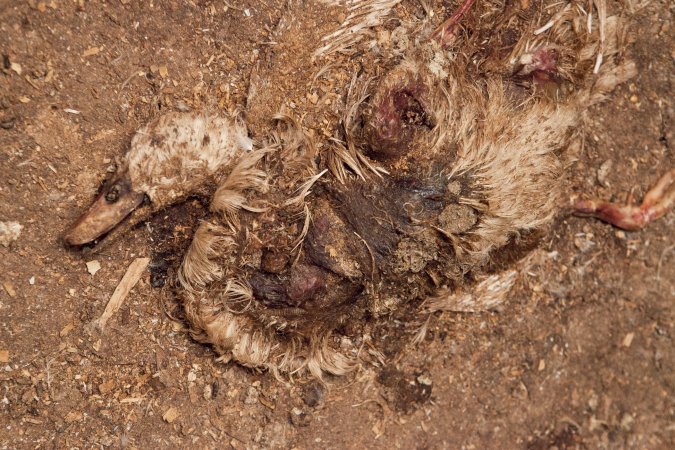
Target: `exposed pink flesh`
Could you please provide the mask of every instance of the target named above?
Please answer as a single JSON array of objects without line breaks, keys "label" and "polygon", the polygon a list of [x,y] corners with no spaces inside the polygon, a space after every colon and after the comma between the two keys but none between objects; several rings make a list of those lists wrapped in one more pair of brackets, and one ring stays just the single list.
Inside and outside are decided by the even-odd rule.
[{"label": "exposed pink flesh", "polygon": [[625,230],[632,231],[638,230],[668,213],[675,205],[675,169],[670,169],[645,196],[641,205],[634,205],[620,204],[598,200],[577,200],[573,206],[575,214],[594,217]]},{"label": "exposed pink flesh", "polygon": [[[521,56],[521,64],[516,69],[514,76],[522,78],[528,77],[532,77],[535,81],[543,76],[545,77],[549,74],[553,74],[557,72],[558,61],[560,57],[559,52],[555,47],[545,45],[526,55]],[[530,60],[526,63],[522,61],[528,55]]]},{"label": "exposed pink flesh", "polygon": [[431,40],[435,40],[444,48],[448,47],[449,45],[453,43],[456,37],[457,29],[459,23],[463,17],[469,10],[472,7],[476,0],[464,0],[457,10],[432,33],[430,37]]}]

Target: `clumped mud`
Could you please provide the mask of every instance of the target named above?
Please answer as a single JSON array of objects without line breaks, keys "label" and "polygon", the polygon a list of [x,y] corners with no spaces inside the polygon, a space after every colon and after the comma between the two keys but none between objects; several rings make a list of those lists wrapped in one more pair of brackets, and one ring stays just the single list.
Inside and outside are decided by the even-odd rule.
[{"label": "clumped mud", "polygon": [[[641,232],[622,232],[601,223],[562,215],[544,235],[522,236],[492,269],[497,272],[533,250],[533,262],[502,309],[489,313],[421,316],[413,324],[403,311],[372,336],[384,344],[385,368],[373,357],[373,365],[345,378],[328,378],[328,386],[302,379],[287,382],[217,359],[212,350],[194,342],[171,304],[170,279],[205,209],[200,199],[161,213],[97,251],[75,252],[63,248],[60,235],[91,201],[114,160],[128,148],[132,132],[166,110],[217,108],[232,110],[246,103],[252,78],[266,73],[252,73],[256,56],[272,62],[289,50],[270,47],[268,36],[283,14],[283,2],[162,2],[29,2],[0,5],[0,148],[0,220],[22,225],[20,235],[0,248],[0,448],[68,447],[275,448],[670,448],[675,446],[675,356],[673,351],[675,282],[674,217],[672,213]],[[654,2],[635,8],[637,41],[630,51],[640,70],[638,78],[616,90],[608,102],[592,110],[568,177],[569,191],[607,198],[640,197],[675,160],[672,149],[673,33],[670,3]],[[372,245],[373,256],[359,247],[340,249],[360,263],[331,259],[317,244],[330,239],[334,220],[322,221],[320,213],[308,243],[312,260],[349,279],[368,269],[379,244],[402,270],[413,273],[424,263],[409,254],[432,255],[439,251],[423,238],[388,247],[387,232],[373,233],[372,224],[353,224]],[[89,326],[100,314],[129,264],[138,256],[152,257],[150,269],[102,333]],[[271,304],[280,300],[278,288],[268,281],[288,263],[282,254],[261,248],[261,275],[253,285]],[[282,294],[284,303],[302,302],[329,274],[306,267]],[[431,126],[416,92],[395,96],[408,112],[400,121],[408,126]],[[459,229],[471,227],[475,218],[458,204],[438,208],[439,219]],[[282,74],[276,89],[297,100],[293,74]],[[427,2],[437,14],[447,15],[455,5]],[[328,193],[334,197],[359,196],[358,188]],[[507,47],[513,38],[506,26],[496,31]],[[457,195],[462,186],[438,186],[444,195]],[[398,206],[384,193],[381,200],[393,215]],[[419,3],[403,2],[411,13],[425,14]],[[422,323],[428,331],[421,343],[413,340]],[[85,262],[98,261],[102,268],[91,275]],[[518,8],[530,2],[512,2],[507,8]],[[328,217],[334,210],[314,205]],[[346,204],[359,209],[357,197]]]}]

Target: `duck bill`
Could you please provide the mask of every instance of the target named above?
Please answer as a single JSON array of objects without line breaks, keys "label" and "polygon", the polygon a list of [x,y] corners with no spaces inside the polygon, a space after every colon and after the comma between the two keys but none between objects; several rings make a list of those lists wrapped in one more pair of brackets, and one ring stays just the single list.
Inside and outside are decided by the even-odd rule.
[{"label": "duck bill", "polygon": [[73,224],[63,236],[64,242],[70,246],[81,246],[92,242],[100,238],[117,226],[143,202],[144,194],[133,190],[128,176],[122,176],[109,185],[105,189],[87,210]]}]

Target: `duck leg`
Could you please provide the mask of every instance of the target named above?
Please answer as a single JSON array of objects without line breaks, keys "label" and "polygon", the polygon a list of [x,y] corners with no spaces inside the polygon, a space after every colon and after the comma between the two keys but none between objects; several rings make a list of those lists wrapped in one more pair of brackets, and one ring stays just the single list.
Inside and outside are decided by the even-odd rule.
[{"label": "duck leg", "polygon": [[594,217],[625,230],[634,231],[638,230],[669,212],[675,205],[675,168],[667,172],[647,194],[640,205],[621,204],[598,200],[576,200],[573,204],[574,214]]},{"label": "duck leg", "polygon": [[464,0],[457,10],[447,19],[431,34],[430,39],[435,40],[444,48],[448,47],[449,45],[453,43],[456,37],[458,25],[461,20],[477,0]]}]

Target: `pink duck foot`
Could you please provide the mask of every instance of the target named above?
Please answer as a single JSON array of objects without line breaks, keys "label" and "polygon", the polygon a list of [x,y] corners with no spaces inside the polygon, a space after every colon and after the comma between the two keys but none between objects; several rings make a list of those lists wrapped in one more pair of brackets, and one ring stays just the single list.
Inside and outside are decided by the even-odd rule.
[{"label": "pink duck foot", "polygon": [[645,196],[641,205],[621,204],[598,200],[577,200],[573,202],[574,214],[584,216],[594,217],[624,230],[633,231],[639,230],[672,210],[675,203],[675,169],[670,169]]}]

